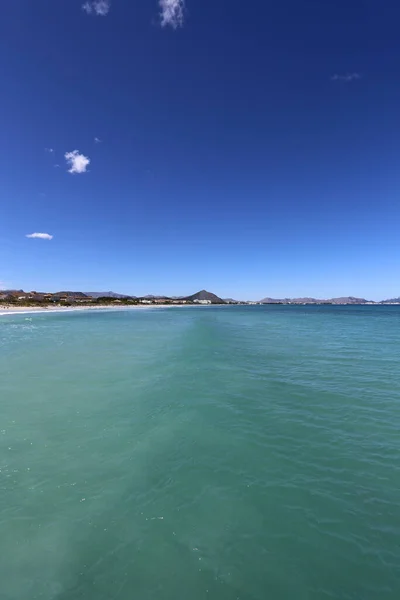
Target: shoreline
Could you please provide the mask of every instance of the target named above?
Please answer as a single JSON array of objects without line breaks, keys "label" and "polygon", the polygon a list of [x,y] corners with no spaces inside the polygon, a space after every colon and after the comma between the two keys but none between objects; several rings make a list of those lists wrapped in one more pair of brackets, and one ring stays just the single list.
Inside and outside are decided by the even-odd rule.
[{"label": "shoreline", "polygon": [[0,305],[0,317],[8,315],[40,314],[73,312],[88,311],[109,311],[142,310],[168,308],[180,308],[188,306],[180,303],[179,305],[144,305],[122,306],[109,305],[97,306],[61,307],[13,307],[11,308],[5,305]]}]

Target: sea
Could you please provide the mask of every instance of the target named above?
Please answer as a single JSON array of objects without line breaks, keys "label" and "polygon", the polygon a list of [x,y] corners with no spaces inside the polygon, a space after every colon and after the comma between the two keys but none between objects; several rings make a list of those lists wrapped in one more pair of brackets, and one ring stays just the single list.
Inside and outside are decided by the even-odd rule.
[{"label": "sea", "polygon": [[400,306],[225,306],[91,311],[0,316],[0,600],[400,600]]}]

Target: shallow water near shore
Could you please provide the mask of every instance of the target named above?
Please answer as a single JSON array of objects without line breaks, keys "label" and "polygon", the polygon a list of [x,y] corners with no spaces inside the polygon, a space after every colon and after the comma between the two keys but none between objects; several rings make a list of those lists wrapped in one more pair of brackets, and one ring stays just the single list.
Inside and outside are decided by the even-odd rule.
[{"label": "shallow water near shore", "polygon": [[0,594],[1,600],[141,600],[189,598],[193,600],[335,599],[367,600],[400,599],[400,307],[260,307],[256,306],[10,315],[0,319]]}]

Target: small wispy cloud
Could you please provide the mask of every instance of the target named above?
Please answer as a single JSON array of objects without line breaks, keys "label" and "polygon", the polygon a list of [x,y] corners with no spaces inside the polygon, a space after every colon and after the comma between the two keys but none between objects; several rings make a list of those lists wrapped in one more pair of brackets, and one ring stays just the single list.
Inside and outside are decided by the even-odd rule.
[{"label": "small wispy cloud", "polygon": [[31,234],[27,234],[26,237],[32,239],[51,240],[53,239],[53,235],[51,235],[47,233],[33,233]]},{"label": "small wispy cloud", "polygon": [[349,73],[341,75],[340,74],[336,74],[331,77],[332,82],[333,81],[337,81],[350,82],[361,79],[361,74],[360,74],[356,72],[352,73]]},{"label": "small wispy cloud", "polygon": [[52,148],[45,148],[45,152],[52,153],[54,153],[54,149]]},{"label": "small wispy cloud", "polygon": [[68,172],[72,174],[76,174],[85,173],[89,164],[90,164],[90,159],[81,153],[77,150],[70,152],[66,152],[64,156],[66,160],[69,167]]},{"label": "small wispy cloud", "polygon": [[182,26],[184,21],[184,12],[185,4],[184,0],[159,0],[159,5],[161,10],[160,14],[161,20],[161,26],[164,27],[169,25],[175,29]]},{"label": "small wispy cloud", "polygon": [[96,137],[94,139],[95,144],[96,143],[101,143],[102,141],[100,138]]},{"label": "small wispy cloud", "polygon": [[110,0],[93,0],[85,2],[82,6],[82,9],[89,15],[91,14],[99,16],[105,16],[109,13],[111,5]]}]

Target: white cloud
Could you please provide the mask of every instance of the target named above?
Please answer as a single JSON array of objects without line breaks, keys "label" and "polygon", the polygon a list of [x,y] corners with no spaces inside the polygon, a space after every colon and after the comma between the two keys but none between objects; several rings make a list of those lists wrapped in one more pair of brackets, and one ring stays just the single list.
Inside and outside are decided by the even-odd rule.
[{"label": "white cloud", "polygon": [[90,2],[85,2],[82,6],[82,10],[84,10],[87,14],[91,14],[93,10]]},{"label": "white cloud", "polygon": [[45,151],[49,153],[54,153],[54,149],[52,148],[45,148]]},{"label": "white cloud", "polygon": [[160,15],[161,17],[161,25],[164,27],[169,25],[175,29],[183,25],[184,17],[184,10],[185,4],[184,0],[159,0],[159,4],[161,11]]},{"label": "white cloud", "polygon": [[27,234],[26,237],[29,238],[33,239],[52,240],[54,236],[47,233],[34,233],[30,234]]},{"label": "white cloud", "polygon": [[342,75],[336,74],[331,77],[332,82],[333,81],[337,81],[352,82],[352,81],[361,79],[361,75],[360,74],[355,72],[356,73],[349,73]]},{"label": "white cloud", "polygon": [[90,159],[82,154],[80,154],[78,150],[75,150],[71,152],[66,152],[64,156],[66,160],[69,167],[68,172],[72,174],[79,173],[85,173],[89,164],[90,164]]},{"label": "white cloud", "polygon": [[101,143],[102,141],[100,138],[96,137],[94,139],[95,144],[96,143]]},{"label": "white cloud", "polygon": [[86,2],[82,5],[82,9],[88,14],[93,14],[99,16],[106,16],[110,9],[110,0],[92,0]]}]

